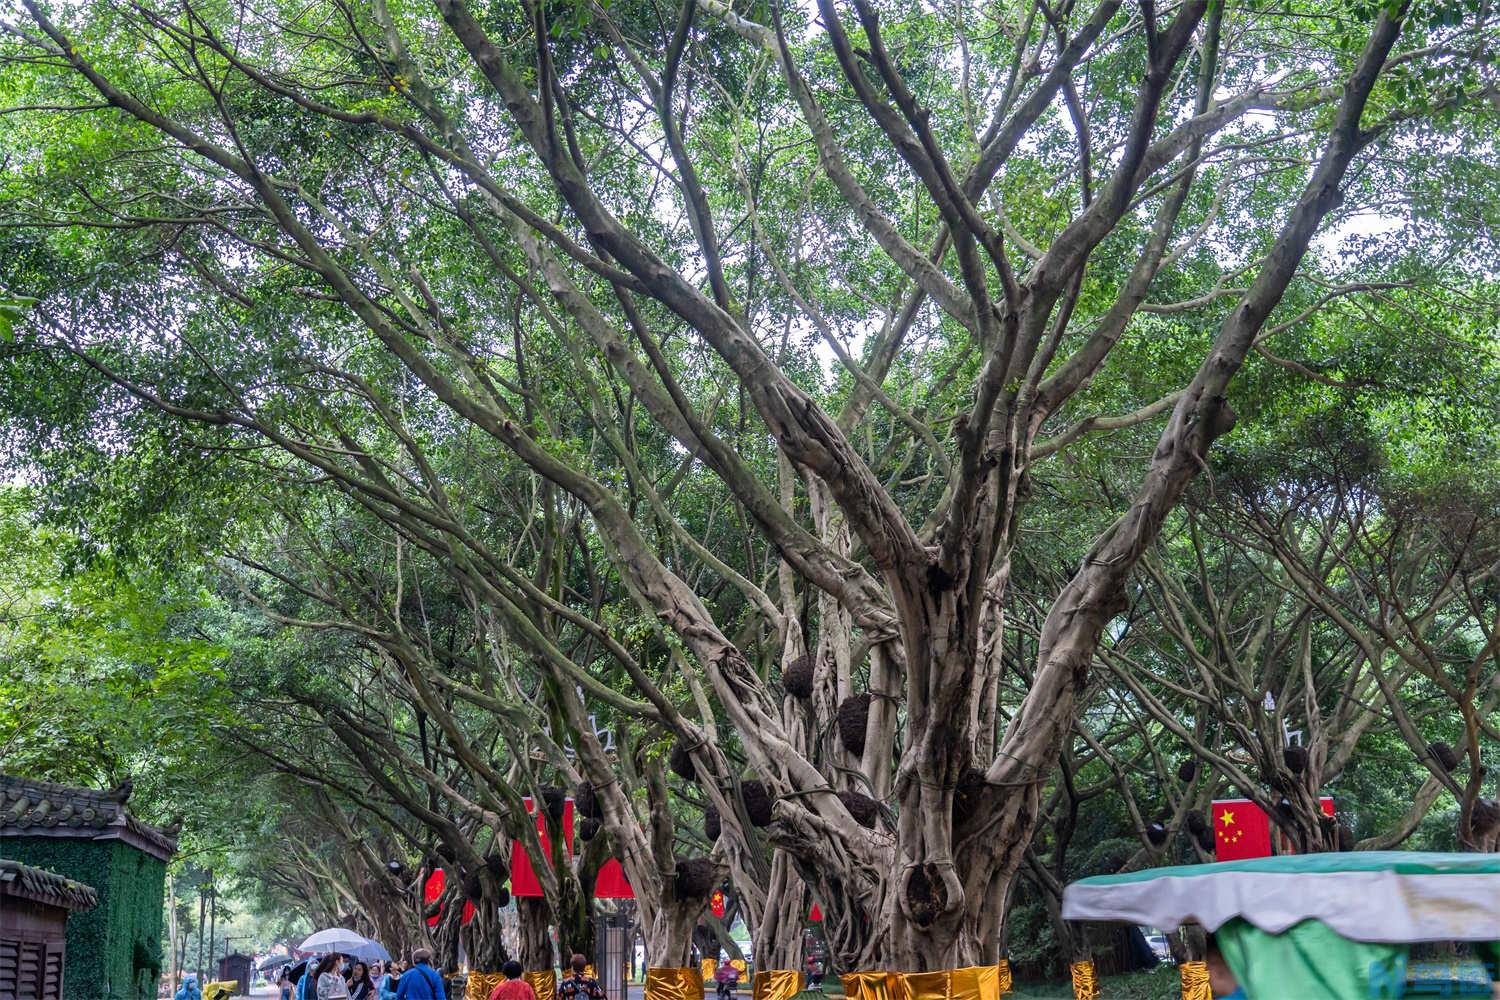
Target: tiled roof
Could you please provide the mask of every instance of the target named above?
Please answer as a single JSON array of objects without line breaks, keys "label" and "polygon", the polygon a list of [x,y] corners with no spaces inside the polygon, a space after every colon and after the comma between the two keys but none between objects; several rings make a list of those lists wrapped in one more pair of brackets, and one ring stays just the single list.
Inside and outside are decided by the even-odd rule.
[{"label": "tiled roof", "polygon": [[175,837],[141,822],[131,815],[125,807],[123,794],[71,787],[48,782],[0,774],[0,836],[49,836],[85,839],[121,839],[163,860],[169,859],[176,849]]},{"label": "tiled roof", "polygon": [[74,911],[91,909],[97,905],[97,893],[90,887],[45,870],[0,858],[0,895],[22,898]]}]

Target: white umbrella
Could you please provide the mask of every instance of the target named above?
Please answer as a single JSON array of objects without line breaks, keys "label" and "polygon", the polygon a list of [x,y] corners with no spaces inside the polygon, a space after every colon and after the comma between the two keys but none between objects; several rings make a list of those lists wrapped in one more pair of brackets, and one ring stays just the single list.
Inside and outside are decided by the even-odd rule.
[{"label": "white umbrella", "polygon": [[346,928],[330,928],[315,932],[299,945],[299,950],[323,953],[353,954],[359,947],[375,943],[359,934]]},{"label": "white umbrella", "polygon": [[348,952],[353,958],[366,963],[377,961],[390,961],[391,957],[388,951],[379,943],[373,940],[367,940],[364,944]]}]

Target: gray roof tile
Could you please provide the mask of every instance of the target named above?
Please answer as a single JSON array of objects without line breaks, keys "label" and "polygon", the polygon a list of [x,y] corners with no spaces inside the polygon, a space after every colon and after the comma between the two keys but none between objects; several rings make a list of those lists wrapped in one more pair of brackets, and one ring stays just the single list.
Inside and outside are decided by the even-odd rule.
[{"label": "gray roof tile", "polygon": [[26,899],[75,911],[91,909],[98,904],[97,893],[93,888],[39,868],[0,858],[0,895]]},{"label": "gray roof tile", "polygon": [[176,851],[176,839],[171,834],[143,823],[130,814],[125,805],[125,795],[0,774],[0,836],[73,836],[96,839],[123,839],[165,861]]}]

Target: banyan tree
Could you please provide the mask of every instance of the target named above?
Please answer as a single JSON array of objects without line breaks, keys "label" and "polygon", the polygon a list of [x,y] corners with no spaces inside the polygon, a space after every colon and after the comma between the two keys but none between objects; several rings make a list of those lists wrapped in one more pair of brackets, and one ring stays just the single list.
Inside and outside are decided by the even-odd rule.
[{"label": "banyan tree", "polygon": [[[1003,956],[1005,907],[1100,647],[1116,630],[1133,571],[1235,420],[1235,379],[1248,362],[1281,362],[1276,339],[1334,304],[1386,286],[1381,253],[1328,253],[1320,235],[1426,181],[1418,164],[1433,117],[1491,157],[1482,118],[1492,92],[1493,18],[1460,3],[1415,15],[1408,0],[1247,7],[1204,0],[898,4],[869,0],[632,3],[439,0],[227,4],[217,0],[22,0],[5,50],[28,74],[15,111],[42,133],[57,114],[91,121],[79,148],[18,162],[6,223],[35,241],[6,264],[5,281],[39,299],[16,335],[181,432],[173,447],[264,456],[340,494],[450,576],[500,672],[523,669],[546,679],[549,732],[574,740],[560,785],[589,784],[608,840],[641,898],[652,962],[681,970],[710,891],[728,874],[766,970],[800,969],[802,919],[817,904],[838,969],[936,971],[995,965]],[[1054,510],[1040,473],[1112,433],[1138,445],[1112,457],[1130,489],[1098,509]],[[1009,641],[1018,548],[1041,518],[1076,552],[1025,643]],[[718,820],[714,851],[696,858],[676,846],[671,787],[680,781]],[[673,750],[608,751],[587,720],[598,709],[651,731]],[[428,641],[378,620],[373,644]],[[64,248],[47,243],[60,221],[90,236]],[[80,159],[93,166],[66,185],[51,172]],[[1462,179],[1445,178],[1441,199],[1467,198]]]}]

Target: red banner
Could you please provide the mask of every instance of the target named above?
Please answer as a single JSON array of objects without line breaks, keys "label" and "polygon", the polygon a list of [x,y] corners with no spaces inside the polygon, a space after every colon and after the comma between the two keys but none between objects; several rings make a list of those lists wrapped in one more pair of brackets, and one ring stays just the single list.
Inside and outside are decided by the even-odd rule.
[{"label": "red banner", "polygon": [[[1252,801],[1247,799],[1213,800],[1212,814],[1215,836],[1215,857],[1217,861],[1230,861],[1272,856],[1272,844],[1270,820],[1266,813]],[[1320,807],[1326,815],[1333,816],[1335,812],[1333,797],[1325,796],[1319,798]]]},{"label": "red banner", "polygon": [[[512,841],[511,894],[515,897],[539,897],[543,895],[536,871],[528,854],[521,842]],[[625,875],[618,859],[610,858],[601,868],[596,878],[594,897],[598,899],[635,899],[635,894]],[[571,859],[574,833],[574,800],[568,797],[565,801],[562,823],[566,855]],[[536,816],[538,835],[543,849],[550,857],[551,847],[544,815]],[[535,812],[532,801],[529,797],[524,799],[528,812]]]},{"label": "red banner", "polygon": [[605,862],[597,875],[594,894],[596,899],[635,899],[635,894],[623,871],[623,867],[618,859],[612,858]]},{"label": "red banner", "polygon": [[1268,815],[1249,799],[1213,800],[1212,813],[1215,836],[1215,857],[1217,861],[1229,861],[1271,856],[1271,841]]},{"label": "red banner", "polygon": [[[528,854],[520,841],[512,841],[511,891],[512,897],[541,897],[543,893],[536,873]],[[569,797],[564,804],[562,827],[564,838],[564,850],[567,856],[571,857],[573,837],[574,801]],[[545,814],[536,813],[535,821],[542,850],[549,858],[552,851]],[[531,798],[523,799],[529,814],[537,812]]]}]

